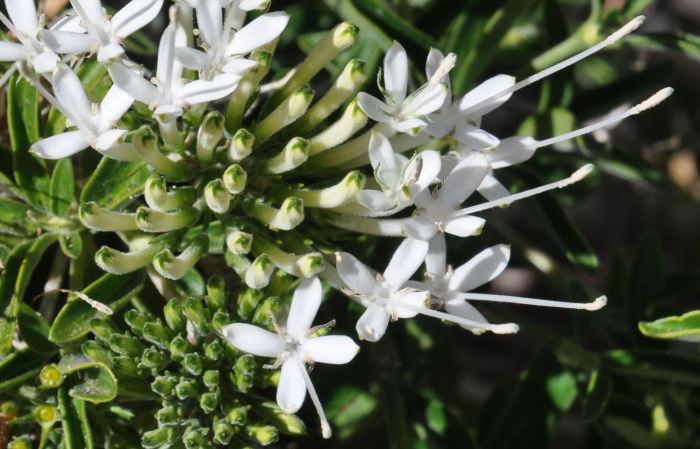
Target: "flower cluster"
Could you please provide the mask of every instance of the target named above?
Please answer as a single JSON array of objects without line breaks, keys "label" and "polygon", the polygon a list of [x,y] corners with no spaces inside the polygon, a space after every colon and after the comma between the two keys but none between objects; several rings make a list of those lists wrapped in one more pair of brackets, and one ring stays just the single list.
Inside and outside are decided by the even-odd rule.
[{"label": "flower cluster", "polygon": [[[215,325],[205,324],[207,338],[219,344],[214,334],[226,339],[241,352],[276,360],[266,368],[282,370],[277,383],[277,404],[287,415],[298,411],[308,393],[320,416],[324,438],[332,433],[306,368],[313,363],[345,364],[352,360],[359,348],[348,336],[325,335],[330,325],[311,327],[323,296],[321,279],[367,309],[357,320],[357,337],[373,343],[382,338],[391,321],[423,315],[455,323],[473,332],[515,333],[516,323],[491,324],[471,303],[489,301],[589,310],[605,306],[604,295],[588,303],[570,303],[472,292],[504,272],[511,252],[506,244],[487,248],[457,268],[447,265],[448,239],[478,236],[486,223],[479,213],[580,181],[594,169],[585,165],[564,180],[513,194],[496,178],[497,170],[529,160],[537,150],[609,126],[656,105],[670,95],[668,87],[629,110],[576,131],[539,141],[523,135],[500,139],[481,127],[483,117],[506,102],[515,92],[619,41],[643,22],[637,18],[596,46],[519,82],[504,74],[488,79],[460,98],[453,98],[449,77],[457,56],[432,49],[425,65],[426,82],[409,94],[409,60],[398,42],[388,50],[378,82],[382,98],[359,92],[368,77],[363,61],[351,60],[323,96],[317,97],[311,83],[329,62],[356,41],[359,29],[343,22],[324,36],[304,61],[280,79],[264,84],[277,43],[289,20],[284,12],[269,12],[266,0],[187,0],[171,5],[168,24],[159,42],[157,64],[153,72],[129,59],[123,41],[153,20],[163,10],[163,0],[134,0],[110,17],[98,0],[70,0],[74,11],[46,28],[30,0],[5,0],[9,16],[0,18],[18,42],[0,42],[0,58],[10,62],[66,120],[65,130],[32,143],[31,152],[45,159],[64,159],[90,147],[107,158],[148,170],[131,197],[108,205],[86,200],[78,206],[81,225],[95,232],[115,232],[123,241],[127,251],[105,246],[95,253],[95,263],[108,273],[123,274],[144,269],[165,296],[170,282],[182,279],[208,254],[221,254],[240,280],[239,309],[269,285],[277,270],[300,279],[290,303],[261,327],[242,322],[227,322],[223,304]],[[133,312],[126,318],[134,334],[108,334],[97,338],[113,352],[132,351],[143,360],[134,370],[155,369],[153,389],[167,401],[199,399],[200,413],[206,414],[236,400],[218,385],[218,372],[237,368],[243,358],[220,357],[211,344],[204,360],[179,350],[193,343],[172,333],[176,330],[196,338],[200,319],[192,312],[178,316],[166,307],[165,318],[182,321],[177,329]],[[379,274],[340,247],[339,240],[326,230],[331,227],[361,234],[403,238],[385,270]],[[208,439],[209,427],[194,424],[189,427],[164,426],[143,436],[146,447],[164,447],[185,434],[185,442]],[[94,57],[107,71],[112,87],[94,104],[76,70]],[[235,424],[227,416],[216,420],[211,438],[224,445]],[[167,425],[177,407],[165,404],[157,419]],[[455,143],[447,153],[435,150],[438,138]],[[88,356],[99,359],[105,352],[94,346]],[[151,339],[145,327],[163,330]],[[138,338],[149,341],[158,348],[146,349]],[[486,201],[464,205],[478,195]],[[423,265],[425,277],[413,279]],[[245,322],[251,315],[238,313]]]}]

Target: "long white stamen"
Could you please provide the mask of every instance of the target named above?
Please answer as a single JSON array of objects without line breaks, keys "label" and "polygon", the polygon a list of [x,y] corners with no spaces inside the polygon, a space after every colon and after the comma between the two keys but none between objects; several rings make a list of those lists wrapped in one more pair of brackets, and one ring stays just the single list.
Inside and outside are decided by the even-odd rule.
[{"label": "long white stamen", "polygon": [[501,91],[497,92],[474,105],[475,108],[493,101],[498,98],[511,94],[523,88],[541,80],[555,73],[573,65],[605,48],[614,44],[621,39],[634,31],[642,25],[645,20],[645,16],[638,16],[597,44],[569,58],[554,65],[518,82],[512,86]]},{"label": "long white stamen", "polygon": [[668,98],[674,92],[673,88],[666,87],[639,104],[618,115],[613,116],[602,120],[601,121],[568,133],[537,142],[535,149],[551,145],[578,137],[612,125],[614,125],[627,118],[638,114],[646,110],[656,106]]},{"label": "long white stamen", "polygon": [[461,293],[459,296],[460,300],[477,301],[497,302],[517,304],[558,308],[593,311],[598,310],[607,305],[607,297],[603,296],[597,297],[594,301],[586,303],[580,303],[560,301],[555,301],[513,296],[489,294],[467,293]]},{"label": "long white stamen", "polygon": [[453,53],[449,53],[444,59],[429,81],[430,84],[435,85],[441,83],[443,78],[455,67],[457,59],[456,55]]},{"label": "long white stamen", "polygon": [[[171,55],[175,55],[175,43],[178,24],[179,14],[178,15],[179,10],[176,6],[172,6],[169,10],[170,26],[172,29],[172,34],[169,45],[169,50]],[[173,56],[166,61],[167,66],[164,71],[166,79],[162,80],[164,85],[162,89],[169,94],[172,92],[173,80],[172,80],[174,69],[175,58]]]},{"label": "long white stamen", "polygon": [[332,430],[326,417],[321,403],[318,397],[315,389],[304,364],[300,359],[301,358],[295,356],[294,359],[304,378],[308,392],[319,416],[321,423],[322,435],[326,440],[332,436]]},{"label": "long white stamen", "polygon": [[531,189],[488,202],[458,210],[453,213],[452,217],[474,214],[486,210],[497,207],[505,207],[519,200],[534,196],[554,189],[566,187],[580,181],[592,172],[594,168],[593,164],[586,164],[575,172],[569,177],[562,180]]},{"label": "long white stamen", "polygon": [[22,41],[21,37],[14,26],[14,24],[10,21],[8,17],[6,16],[0,11],[0,22],[2,22],[5,26],[18,40]]},{"label": "long white stamen", "polygon": [[476,330],[490,331],[496,334],[513,334],[519,332],[519,327],[516,323],[493,324],[471,320],[447,313],[423,307],[416,306],[399,301],[395,301],[396,306],[424,315],[446,321],[453,322],[457,324],[473,328]]}]

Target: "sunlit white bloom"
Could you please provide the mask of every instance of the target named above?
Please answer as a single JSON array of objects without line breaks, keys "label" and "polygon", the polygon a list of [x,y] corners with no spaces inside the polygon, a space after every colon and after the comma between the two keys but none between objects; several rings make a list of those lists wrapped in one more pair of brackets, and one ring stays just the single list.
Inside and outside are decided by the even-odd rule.
[{"label": "sunlit white bloom", "polygon": [[[43,25],[38,21],[37,11],[33,1],[23,0],[5,0],[6,9],[9,15],[9,19],[0,12],[0,20],[17,39],[20,43],[0,41],[0,61],[11,61],[16,62],[25,61],[39,73],[53,72],[60,58],[42,42],[37,38]],[[6,76],[11,75],[15,70],[8,70]],[[5,76],[0,82],[0,86],[4,84]]]},{"label": "sunlit white bloom", "polygon": [[71,5],[81,18],[86,34],[60,30],[47,30],[42,35],[42,39],[55,51],[62,54],[87,53],[97,53],[97,59],[101,62],[107,62],[123,55],[122,42],[130,35],[148,24],[156,17],[163,5],[163,0],[132,0],[112,16],[108,15],[102,6],[100,0],[71,0]]},{"label": "sunlit white bloom", "polygon": [[225,326],[222,330],[225,337],[238,349],[262,357],[277,358],[275,366],[281,366],[281,374],[277,392],[277,403],[285,413],[294,413],[300,409],[308,392],[320,417],[323,435],[326,439],[331,436],[331,429],[306,368],[306,364],[318,363],[345,364],[351,361],[360,349],[350,337],[337,335],[313,336],[317,331],[326,326],[311,327],[322,300],[322,286],[317,277],[303,280],[295,291],[285,327],[276,326],[276,334],[253,325],[242,323],[236,323]]},{"label": "sunlit white bloom", "polygon": [[451,54],[436,71],[435,75],[425,84],[408,97],[408,59],[405,50],[398,42],[394,42],[384,58],[384,67],[382,74],[384,85],[378,85],[384,97],[384,101],[363,92],[358,94],[359,105],[370,118],[378,122],[387,124],[396,132],[407,133],[416,135],[429,124],[428,115],[437,110],[443,105],[447,96],[447,87],[441,81],[444,76],[454,65],[455,56]]},{"label": "sunlit white bloom", "polygon": [[186,67],[200,71],[202,78],[210,79],[222,73],[241,75],[256,65],[256,62],[245,58],[247,54],[273,41],[279,37],[285,28],[289,20],[288,14],[281,12],[274,12],[261,15],[243,27],[246,9],[242,6],[253,7],[262,6],[258,4],[243,5],[235,2],[226,9],[226,17],[222,18],[222,9],[218,0],[199,0],[195,5],[198,25],[204,51],[199,50],[181,45],[176,49],[176,55]]},{"label": "sunlit white bloom", "polygon": [[130,145],[124,141],[127,130],[114,128],[116,123],[133,103],[133,99],[115,85],[109,90],[99,105],[91,104],[77,75],[66,65],[60,64],[52,76],[52,83],[55,97],[46,91],[39,83],[32,79],[30,74],[23,74],[37,87],[44,97],[67,117],[69,126],[75,126],[77,130],[69,131],[40,140],[31,146],[30,151],[41,157],[49,159],[58,159],[70,156],[90,146],[109,157],[121,160],[136,160],[137,156]]}]

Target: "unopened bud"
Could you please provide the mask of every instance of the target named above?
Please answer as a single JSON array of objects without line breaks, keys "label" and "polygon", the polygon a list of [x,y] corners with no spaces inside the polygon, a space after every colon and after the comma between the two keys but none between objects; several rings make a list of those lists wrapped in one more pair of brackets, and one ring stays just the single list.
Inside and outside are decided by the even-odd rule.
[{"label": "unopened bud", "polygon": [[283,150],[277,155],[263,163],[265,171],[272,174],[282,174],[293,170],[305,162],[309,156],[309,145],[307,140],[302,138],[297,137],[289,141]]},{"label": "unopened bud", "polygon": [[169,374],[164,376],[157,376],[151,384],[152,391],[164,398],[168,398],[173,396],[175,392],[175,388],[178,382],[178,378]]},{"label": "unopened bud", "polygon": [[175,407],[171,405],[167,405],[157,411],[155,415],[157,421],[160,426],[165,426],[177,424],[180,418]]},{"label": "unopened bud", "polygon": [[268,297],[258,306],[251,321],[255,324],[260,326],[272,329],[274,323],[279,315],[283,305],[282,300],[278,297]]},{"label": "unopened bud", "polygon": [[186,206],[191,206],[196,199],[196,192],[190,187],[185,187],[174,189],[168,192],[165,177],[155,175],[148,178],[144,187],[144,197],[149,207],[155,210],[165,212],[174,210]]},{"label": "unopened bud", "polygon": [[189,399],[187,398],[195,397],[197,393],[196,385],[196,381],[192,379],[181,378],[179,382],[175,387],[175,393],[180,400]]},{"label": "unopened bud", "polygon": [[211,322],[214,329],[219,333],[223,327],[231,323],[230,315],[226,312],[220,311],[215,312],[212,318]]},{"label": "unopened bud", "polygon": [[[368,117],[360,108],[356,98],[350,102],[340,118],[322,132],[310,139],[310,147],[309,154],[313,156],[335,147],[345,142],[366,125],[368,121]],[[312,160],[315,165],[323,166],[325,161],[321,159],[313,158]]]},{"label": "unopened bud", "polygon": [[184,303],[184,312],[187,317],[195,327],[198,332],[205,335],[209,330],[209,324],[211,316],[200,301],[189,296]]},{"label": "unopened bud", "polygon": [[203,364],[200,356],[196,353],[190,353],[185,356],[182,362],[182,366],[186,371],[194,376],[199,376],[203,371]]},{"label": "unopened bud", "polygon": [[136,221],[138,226],[142,231],[156,233],[168,232],[190,227],[196,223],[200,214],[197,208],[186,206],[174,211],[168,212],[163,212],[144,207],[138,208],[136,214]]},{"label": "unopened bud", "polygon": [[141,443],[145,449],[153,449],[162,447],[166,447],[175,442],[177,438],[174,427],[162,427],[155,430],[145,432],[142,437]]},{"label": "unopened bud", "polygon": [[296,415],[284,413],[279,407],[276,402],[268,401],[254,404],[253,408],[255,412],[263,417],[271,424],[280,430],[281,433],[289,435],[302,435],[306,433],[306,428],[304,422],[298,417]]},{"label": "unopened bud", "polygon": [[219,401],[220,397],[219,393],[215,392],[205,392],[200,397],[200,407],[205,414],[208,414],[212,412],[217,408]]},{"label": "unopened bud", "polygon": [[143,331],[142,335],[144,339],[157,346],[163,349],[167,349],[170,342],[173,337],[172,331],[168,328],[164,326],[159,322],[150,322],[143,326]]},{"label": "unopened bud", "polygon": [[227,247],[232,253],[240,255],[244,255],[250,252],[253,240],[253,236],[252,234],[240,231],[234,231],[229,233],[226,239],[226,243]]},{"label": "unopened bud", "polygon": [[221,179],[217,179],[210,182],[205,186],[204,195],[207,205],[211,211],[217,214],[225,214],[229,209],[231,205],[231,195],[225,187],[223,182]]},{"label": "unopened bud", "polygon": [[278,132],[282,129],[293,123],[305,114],[309,107],[314,97],[314,92],[309,86],[305,86],[299,88],[288,96],[266,117],[253,128],[252,131],[256,138],[256,143],[262,143]]},{"label": "unopened bud", "polygon": [[365,175],[358,171],[351,171],[345,176],[341,182],[333,186],[320,190],[293,190],[294,194],[303,200],[306,207],[325,208],[331,208],[338,207],[347,203],[353,199],[360,190],[364,187],[366,179]]},{"label": "unopened bud", "polygon": [[229,146],[228,153],[229,159],[233,162],[239,162],[249,156],[252,152],[255,141],[255,136],[245,129],[239,129],[233,136]]},{"label": "unopened bud", "polygon": [[323,271],[326,267],[325,263],[325,259],[321,253],[312,253],[303,256],[297,260],[297,264],[302,276],[307,278],[315,275]]},{"label": "unopened bud", "polygon": [[225,171],[222,177],[223,183],[228,192],[234,195],[239,194],[244,191],[247,183],[247,173],[239,164],[233,164]]},{"label": "unopened bud", "polygon": [[48,388],[56,388],[62,383],[63,379],[63,375],[56,364],[50,364],[43,367],[39,375],[39,379],[42,386]]},{"label": "unopened bud", "polygon": [[107,349],[95,341],[93,340],[84,342],[81,346],[81,352],[87,357],[95,361],[101,362],[108,365],[112,365],[112,353]]},{"label": "unopened bud", "polygon": [[238,295],[236,302],[238,316],[245,320],[249,319],[264,296],[262,291],[251,289],[246,289]]},{"label": "unopened bud", "polygon": [[121,355],[134,358],[140,356],[145,348],[143,344],[136,338],[130,335],[118,334],[113,334],[109,340],[110,349],[116,353]]},{"label": "unopened bud", "polygon": [[198,261],[207,253],[209,246],[209,238],[205,235],[198,235],[179,256],[175,257],[172,252],[168,249],[163,250],[156,255],[153,260],[153,266],[157,272],[167,279],[177,280],[185,276],[186,273],[195,266]]},{"label": "unopened bud", "polygon": [[43,404],[38,406],[34,410],[34,415],[37,422],[43,426],[51,424],[55,422],[59,417],[58,411],[54,405],[48,404]]},{"label": "unopened bud", "polygon": [[182,307],[182,302],[178,299],[174,298],[169,300],[164,307],[164,316],[166,323],[171,330],[178,332],[184,331],[186,323],[183,316]]},{"label": "unopened bud", "polygon": [[210,310],[215,310],[224,308],[226,304],[228,296],[226,289],[225,280],[219,276],[212,276],[207,282],[206,288],[207,292],[205,299],[207,306]]},{"label": "unopened bud", "polygon": [[245,209],[247,213],[270,227],[272,230],[291,230],[300,224],[304,218],[304,203],[299,198],[289,197],[284,201],[279,210],[258,200],[254,200],[248,201],[245,205]]},{"label": "unopened bud", "polygon": [[174,358],[179,359],[183,359],[187,354],[192,352],[193,348],[186,339],[180,336],[177,336],[170,342],[169,346],[169,350]]},{"label": "unopened bud", "polygon": [[124,319],[127,324],[130,328],[133,333],[139,336],[142,336],[142,330],[144,326],[151,318],[150,316],[146,314],[135,309],[131,309],[124,314]]},{"label": "unopened bud", "polygon": [[275,269],[274,265],[267,255],[262,255],[257,257],[251,266],[245,274],[245,282],[248,287],[256,289],[261,289],[265,287],[269,284],[270,278]]},{"label": "unopened bud", "polygon": [[231,378],[234,384],[234,387],[239,391],[246,394],[253,385],[256,368],[256,363],[254,357],[250,353],[239,357],[236,361],[233,367],[233,372]]},{"label": "unopened bud", "polygon": [[144,127],[139,130],[133,138],[134,148],[142,159],[160,173],[170,179],[180,181],[188,179],[190,175],[189,169],[182,160],[177,162],[170,159],[158,150],[156,137],[149,129]]},{"label": "unopened bud", "polygon": [[262,445],[267,445],[271,444],[275,442],[279,439],[279,434],[278,430],[274,427],[269,425],[249,425],[251,424],[245,426],[245,433],[247,437],[257,442]]},{"label": "unopened bud", "polygon": [[79,216],[80,220],[87,228],[98,231],[115,232],[137,230],[136,215],[132,213],[126,213],[116,212],[103,208],[91,201],[86,203],[81,203],[79,209]]},{"label": "unopened bud", "polygon": [[166,355],[162,352],[152,347],[150,347],[145,349],[141,357],[141,363],[145,368],[150,369],[155,369],[156,371],[160,371],[166,367],[168,363],[168,359]]},{"label": "unopened bud", "polygon": [[203,375],[203,383],[207,388],[211,389],[219,387],[220,383],[220,374],[218,370],[206,370]]},{"label": "unopened bud", "polygon": [[139,250],[126,253],[104,246],[95,254],[95,262],[103,270],[113,274],[123,274],[135,271],[145,267],[151,263],[155,255],[172,244],[174,240],[169,236],[153,239],[145,248]]},{"label": "unopened bud", "polygon": [[212,111],[206,115],[202,123],[199,128],[197,136],[196,152],[198,160],[204,165],[208,165],[213,162],[215,155],[215,149],[223,137],[224,133],[224,117],[217,111]]},{"label": "unopened bud", "polygon": [[214,443],[225,446],[227,446],[235,434],[236,432],[235,428],[229,424],[221,421],[217,423],[214,427],[214,438],[213,436]]}]

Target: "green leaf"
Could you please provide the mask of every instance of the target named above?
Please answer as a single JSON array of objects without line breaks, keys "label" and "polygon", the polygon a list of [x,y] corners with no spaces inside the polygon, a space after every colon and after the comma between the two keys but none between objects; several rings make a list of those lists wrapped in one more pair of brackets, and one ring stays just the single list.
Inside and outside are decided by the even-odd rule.
[{"label": "green leaf", "polygon": [[695,310],[679,316],[672,316],[664,318],[651,322],[640,322],[638,325],[640,331],[645,335],[649,337],[663,339],[669,339],[694,342],[700,342],[700,310]]},{"label": "green leaf", "polygon": [[[89,331],[89,321],[94,318],[98,318],[103,315],[97,310],[87,303],[75,297],[71,296],[66,304],[57,315],[51,327],[49,334],[50,341],[62,345],[78,339],[86,335]],[[127,304],[130,298],[139,292],[143,286],[144,276],[142,272],[138,271],[130,274],[120,275],[106,274],[85,288],[82,293],[116,311]]]},{"label": "green leaf", "polygon": [[426,408],[426,420],[428,427],[439,435],[443,435],[447,429],[448,423],[447,417],[444,405],[440,401],[433,399],[428,404]]},{"label": "green leaf", "polygon": [[15,318],[19,312],[19,306],[24,297],[25,291],[31,280],[35,270],[44,254],[53,243],[57,241],[57,236],[53,234],[45,234],[34,240],[32,244],[29,248],[24,259],[21,264],[18,271],[12,299],[8,311],[5,313]]},{"label": "green leaf", "polygon": [[30,209],[27,205],[4,198],[0,198],[0,233],[15,236],[20,236],[25,237],[30,236],[36,232],[36,228],[28,218],[28,213]]},{"label": "green leaf", "polygon": [[4,269],[0,277],[0,312],[5,310],[12,297],[19,272],[23,262],[33,242],[29,241],[15,247],[10,254],[4,261]]},{"label": "green leaf", "polygon": [[118,384],[117,379],[109,367],[101,362],[93,361],[81,354],[77,353],[63,356],[58,365],[59,370],[66,376],[70,376],[79,373],[79,383],[76,383],[68,392],[71,397],[93,403],[103,403],[111,401],[117,396],[118,388]]},{"label": "green leaf", "polygon": [[49,204],[51,212],[57,216],[62,217],[66,215],[74,198],[74,179],[72,161],[69,157],[58,161],[52,173],[50,184],[50,189]]},{"label": "green leaf", "polygon": [[101,161],[83,189],[80,198],[81,203],[93,201],[104,208],[115,209],[143,191],[145,182],[149,175],[148,167],[143,162],[122,162],[104,157]]},{"label": "green leaf", "polygon": [[43,209],[46,204],[49,190],[49,179],[44,162],[28,153],[30,146],[40,139],[39,124],[39,98],[36,90],[24,80],[14,77],[8,81],[7,104],[7,116],[13,159],[14,176],[17,185],[21,190],[29,203],[37,209]]},{"label": "green leaf", "polygon": [[435,47],[437,44],[433,38],[415,26],[392,9],[385,3],[374,0],[356,0],[355,3],[362,9],[381,23],[382,29],[386,29],[390,30],[407,41],[411,42],[429,52],[431,47]]},{"label": "green leaf", "polygon": [[569,371],[565,371],[561,373],[548,378],[546,384],[547,391],[551,400],[560,411],[565,411],[569,409],[578,395],[578,391],[576,381],[574,375]]},{"label": "green leaf", "polygon": [[83,436],[80,417],[76,409],[74,400],[69,396],[69,388],[65,383],[59,387],[57,396],[58,398],[58,404],[61,415],[63,434],[62,442],[65,449],[84,449],[88,447],[87,443]]},{"label": "green leaf", "polygon": [[45,319],[25,303],[21,303],[18,318],[18,326],[20,334],[29,347],[35,351],[41,353],[50,353],[54,352],[58,349],[48,338],[49,326]]},{"label": "green leaf", "polygon": [[590,376],[582,406],[582,417],[587,421],[592,422],[600,416],[606,408],[609,401],[612,395],[612,381],[609,376],[595,369]]},{"label": "green leaf", "polygon": [[124,45],[125,50],[131,54],[142,56],[155,56],[158,51],[158,46],[153,42],[155,41],[140,30],[129,35],[129,37],[125,40]]},{"label": "green leaf", "polygon": [[26,349],[21,351],[15,352],[0,360],[0,392],[5,392],[31,379],[37,375],[50,356],[50,355],[37,353],[29,349]]},{"label": "green leaf", "polygon": [[341,439],[352,434],[356,428],[376,410],[379,404],[377,398],[365,391],[361,390],[356,387],[346,385],[338,388],[328,402],[326,409],[328,416],[337,432],[339,438]]},{"label": "green leaf", "polygon": [[79,258],[82,252],[83,248],[82,238],[80,233],[77,231],[66,234],[59,235],[59,242],[61,249],[66,256],[74,260]]}]

